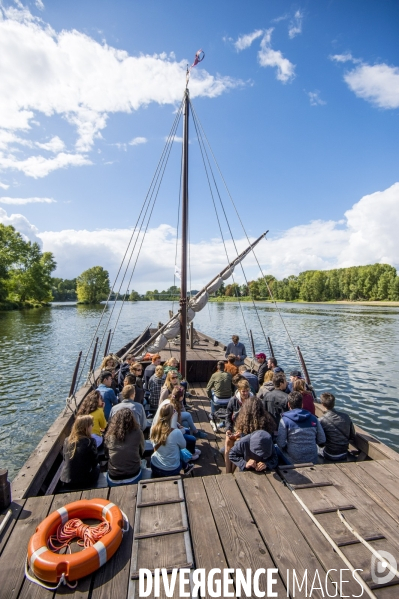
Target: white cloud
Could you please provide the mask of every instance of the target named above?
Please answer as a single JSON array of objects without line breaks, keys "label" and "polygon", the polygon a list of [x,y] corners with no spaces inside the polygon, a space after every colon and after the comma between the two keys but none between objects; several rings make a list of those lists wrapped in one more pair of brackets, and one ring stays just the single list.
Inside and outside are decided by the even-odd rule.
[{"label": "white cloud", "polygon": [[38,9],[40,10],[44,10],[45,7],[43,1],[41,0],[35,0],[35,4]]},{"label": "white cloud", "polygon": [[147,143],[147,138],[143,137],[135,137],[128,143],[133,146]]},{"label": "white cloud", "polygon": [[263,34],[263,30],[262,29],[258,29],[254,31],[254,32],[240,36],[234,44],[234,46],[238,52],[243,50],[251,46],[251,44]]},{"label": "white cloud", "polygon": [[[130,56],[126,51],[114,48],[105,42],[101,44],[89,36],[76,30],[64,30],[58,33],[40,19],[32,15],[27,8],[5,8],[0,5],[0,77],[2,82],[0,98],[0,129],[8,133],[20,131],[32,137],[31,127],[40,113],[46,116],[60,115],[77,130],[76,155],[68,160],[70,165],[89,164],[76,157],[92,149],[95,140],[101,137],[101,132],[106,126],[108,117],[111,113],[122,112],[127,113],[152,103],[177,105],[181,99],[185,81],[186,59],[177,62],[173,53],[167,54]],[[244,83],[239,80],[219,75],[213,76],[202,68],[192,72],[190,82],[191,98],[199,96],[213,98]],[[58,136],[54,134],[52,142],[41,142],[41,146],[29,139],[10,137],[10,143],[18,143],[26,147],[40,147],[58,154],[50,169],[42,169],[42,176],[65,164],[64,146]],[[15,161],[3,157],[1,168],[16,168]],[[19,169],[31,176],[30,170]]]},{"label": "white cloud", "polygon": [[375,65],[362,64],[344,75],[344,79],[350,88],[357,96],[366,100],[376,105],[381,108],[390,109],[399,108],[399,67],[392,67],[383,63]]},{"label": "white cloud", "polygon": [[300,10],[297,10],[295,14],[293,19],[290,22],[288,30],[289,38],[292,39],[297,35],[302,33],[302,25],[303,15]]},{"label": "white cloud", "polygon": [[35,178],[41,178],[46,176],[50,173],[60,168],[65,168],[71,166],[78,166],[89,165],[93,163],[86,157],[80,154],[74,154],[60,153],[54,158],[47,159],[42,156],[31,156],[30,158],[23,160],[19,160],[12,154],[6,156],[2,153],[0,153],[0,168],[16,170],[22,172],[26,175]]},{"label": "white cloud", "polygon": [[[311,269],[326,269],[377,263],[389,263],[399,268],[399,209],[399,183],[395,183],[390,188],[364,196],[348,210],[341,221],[314,221],[292,227],[279,236],[260,243],[256,251],[264,272],[273,274],[279,278]],[[115,276],[132,232],[132,229],[104,230],[68,230],[40,232],[21,214],[7,216],[6,211],[0,208],[0,222],[10,224],[33,240],[42,239],[44,250],[53,252],[58,265],[56,276],[72,278],[87,268],[98,264],[109,270],[111,277]],[[148,231],[132,285],[138,291],[168,287],[173,279],[176,235],[175,229],[165,224]],[[191,260],[192,284],[196,289],[205,284],[227,263],[221,239],[208,239],[191,245]],[[245,269],[249,279],[260,275],[253,257],[249,255],[245,261]],[[236,241],[239,253],[247,246],[247,240],[243,238]],[[231,260],[236,255],[231,241],[227,241],[227,250]],[[238,268],[236,279],[242,282]]]},{"label": "white cloud", "polygon": [[41,239],[37,236],[38,230],[35,226],[30,223],[26,217],[20,214],[12,214],[8,216],[6,211],[2,208],[0,208],[0,222],[6,226],[12,225],[16,230],[22,234],[25,240],[29,240],[33,242],[37,242],[42,248],[42,243]]},{"label": "white cloud", "polygon": [[319,95],[320,94],[319,90],[315,90],[314,92],[307,92],[308,98],[309,96],[310,104],[313,106],[321,105],[325,105],[327,103],[321,99]]},{"label": "white cloud", "polygon": [[63,141],[57,136],[55,136],[48,142],[43,143],[37,142],[35,142],[35,146],[41,149],[43,149],[51,152],[56,153],[60,152],[65,149],[65,145]]},{"label": "white cloud", "polygon": [[4,204],[21,205],[29,204],[34,203],[56,203],[56,200],[50,198],[40,197],[22,198],[0,197],[0,203]]},{"label": "white cloud", "polygon": [[0,188],[6,190],[7,190],[10,186],[1,182],[0,183]]},{"label": "white cloud", "polygon": [[277,67],[277,71],[276,78],[284,83],[285,83],[291,80],[295,77],[295,65],[291,63],[288,59],[284,58],[281,52],[271,49],[271,36],[273,31],[273,27],[265,32],[265,34],[261,42],[261,48],[258,54],[258,59],[261,66],[266,67]]},{"label": "white cloud", "polygon": [[351,53],[347,52],[349,53],[342,54],[338,54],[330,56],[330,59],[336,62],[344,63],[349,61],[354,62],[358,62],[358,60],[354,59]]}]

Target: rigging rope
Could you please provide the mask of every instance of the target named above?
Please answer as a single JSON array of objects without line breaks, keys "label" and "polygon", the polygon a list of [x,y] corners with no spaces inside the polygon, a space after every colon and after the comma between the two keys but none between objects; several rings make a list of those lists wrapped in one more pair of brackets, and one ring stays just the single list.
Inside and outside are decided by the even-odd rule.
[{"label": "rigging rope", "polygon": [[[171,132],[167,154],[163,166],[162,174],[159,174],[157,182],[157,190],[155,194],[144,232],[137,254],[128,283],[127,288],[129,288],[134,274],[141,251],[147,232],[148,228],[157,199],[171,151],[175,135],[179,122],[183,105],[181,105],[181,109],[178,113],[175,123],[174,131]],[[127,296],[127,292],[126,290],[114,328],[114,332],[119,322],[120,316]],[[132,251],[128,266],[129,265],[135,249],[139,236],[137,236],[135,245]],[[150,204],[148,204],[140,229],[140,231],[146,215]],[[125,275],[128,269],[127,266],[125,273]]]},{"label": "rigging rope", "polygon": [[[248,242],[250,245],[250,240],[231,194],[227,185],[208,139],[206,135],[203,127],[190,101],[193,114],[198,122],[200,128],[209,148],[229,197]],[[280,310],[270,288],[265,275],[263,272],[253,247],[252,252],[265,283],[269,294],[273,302],[293,349],[300,366],[301,364],[300,358],[297,349],[292,339]],[[267,342],[267,338],[260,320],[257,309],[253,300],[253,302],[265,339],[266,344]],[[244,270],[243,272],[245,278]]]},{"label": "rigging rope", "polygon": [[[194,125],[197,133],[201,154],[211,196],[219,229],[227,259],[228,264],[231,262],[229,258],[227,249],[219,217],[217,210],[210,179],[209,178],[208,170],[205,162],[203,150],[204,149],[206,155],[206,150],[204,146],[202,137],[200,132],[197,127],[196,116],[190,101],[191,109],[192,107],[193,119]],[[238,296],[237,296],[244,324],[247,334],[249,339],[249,333],[244,314],[241,302]],[[235,284],[234,274],[232,274],[233,281]],[[235,248],[237,253],[238,255],[237,248]],[[209,166],[211,171],[210,164]],[[208,162],[209,165],[209,159]]]},{"label": "rigging rope", "polygon": [[[117,273],[101,314],[100,318],[91,340],[90,344],[82,362],[81,368],[75,384],[75,390],[81,379],[83,373],[91,350],[95,339],[99,330],[111,297],[115,287],[130,247],[136,234],[136,241],[132,250],[129,262],[136,246],[138,237],[140,232],[141,225],[138,227],[140,221],[143,222],[152,198],[162,167],[165,163],[165,158],[167,155],[166,162],[169,156],[168,149],[171,144],[171,139],[173,139],[178,125],[183,107],[183,98],[168,137],[166,141],[151,182],[141,208],[125,252]],[[110,316],[104,328],[104,332],[100,343],[98,347],[99,351],[103,341],[110,321]],[[144,214],[142,219],[143,210]],[[111,316],[113,311],[112,309]]]},{"label": "rigging rope", "polygon": [[59,551],[64,548],[70,548],[70,543],[76,538],[78,538],[77,544],[85,548],[91,547],[93,545],[109,532],[111,528],[109,522],[105,521],[93,526],[85,524],[78,518],[68,520],[65,524],[60,524],[56,532],[56,534],[49,537],[48,542],[51,549],[55,551]]}]

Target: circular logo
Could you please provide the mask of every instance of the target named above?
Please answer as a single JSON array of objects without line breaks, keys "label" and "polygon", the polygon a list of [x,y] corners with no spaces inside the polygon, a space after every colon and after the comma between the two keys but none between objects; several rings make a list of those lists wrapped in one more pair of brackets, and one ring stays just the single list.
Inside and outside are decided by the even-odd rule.
[{"label": "circular logo", "polygon": [[396,570],[397,568],[397,564],[396,560],[392,554],[386,551],[381,550],[379,553],[383,559],[382,561],[372,554],[371,561],[371,575],[373,582],[377,584],[382,585],[386,584],[390,582],[394,579],[395,575],[389,568],[389,565]]}]

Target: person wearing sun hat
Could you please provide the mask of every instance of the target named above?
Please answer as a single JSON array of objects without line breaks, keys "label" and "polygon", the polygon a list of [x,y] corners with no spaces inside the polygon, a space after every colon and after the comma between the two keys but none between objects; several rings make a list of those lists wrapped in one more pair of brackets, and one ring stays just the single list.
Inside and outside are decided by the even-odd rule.
[{"label": "person wearing sun hat", "polygon": [[259,365],[258,369],[257,374],[259,385],[259,387],[263,385],[265,373],[267,372],[268,368],[267,359],[265,354],[263,353],[258,353],[257,355],[256,353],[256,358]]}]

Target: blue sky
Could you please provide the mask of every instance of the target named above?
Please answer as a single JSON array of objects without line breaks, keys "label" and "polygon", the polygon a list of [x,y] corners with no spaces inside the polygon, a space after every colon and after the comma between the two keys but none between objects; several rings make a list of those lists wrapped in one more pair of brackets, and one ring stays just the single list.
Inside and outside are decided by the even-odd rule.
[{"label": "blue sky", "polygon": [[[251,0],[190,3],[180,0],[111,2],[107,0],[58,2],[38,0],[26,3],[2,2],[0,26],[0,193],[0,221],[13,226],[55,253],[59,276],[73,277],[89,266],[100,264],[115,273],[153,174],[184,89],[184,67],[201,47],[207,55],[193,73],[190,89],[193,102],[251,239],[269,228],[270,241],[261,243],[258,251],[263,270],[282,277],[310,268],[326,268],[387,261],[399,267],[398,111],[399,107],[399,4],[395,1],[320,1],[292,2]],[[176,141],[137,272],[134,287],[141,290],[172,285],[181,144]],[[191,258],[195,285],[205,284],[226,261],[205,180],[194,129],[190,146]],[[240,250],[247,242],[230,207],[232,231]],[[250,256],[247,260],[249,278],[260,275]],[[228,251],[232,259],[235,251],[230,241]]]}]

